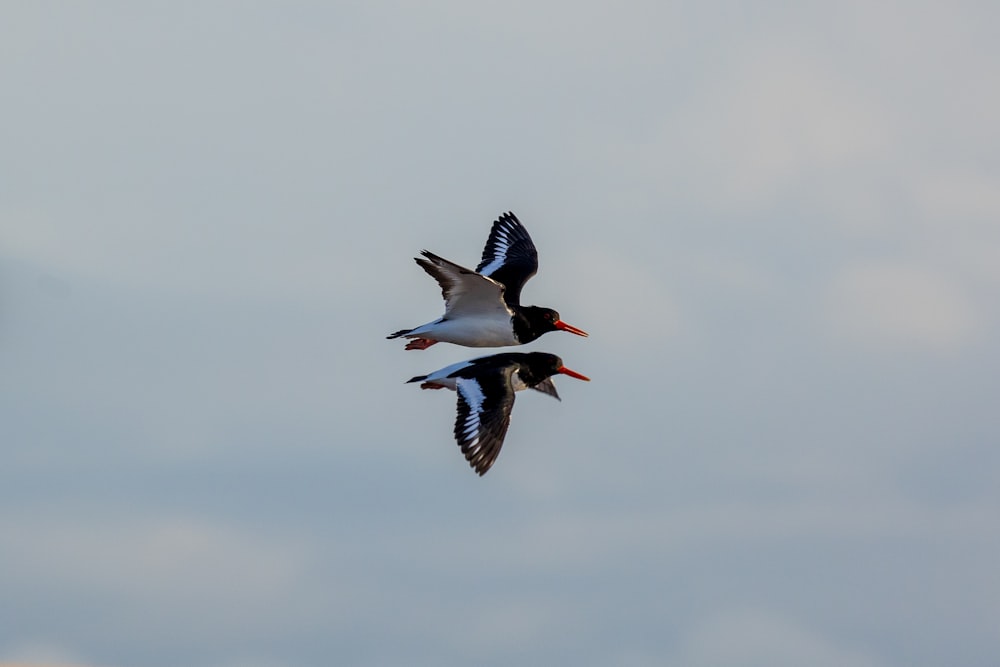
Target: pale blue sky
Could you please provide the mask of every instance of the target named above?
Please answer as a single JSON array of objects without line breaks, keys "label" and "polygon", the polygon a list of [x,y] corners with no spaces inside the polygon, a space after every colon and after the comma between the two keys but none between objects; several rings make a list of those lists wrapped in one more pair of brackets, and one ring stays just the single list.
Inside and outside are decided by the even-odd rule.
[{"label": "pale blue sky", "polygon": [[[8,3],[0,11],[0,387],[0,662],[116,667],[307,667],[336,664],[918,667],[995,665],[1000,647],[1000,140],[1000,10],[992,3],[824,3],[127,3]],[[556,353],[593,382],[556,381],[564,401],[520,394],[504,451],[486,478],[472,474],[452,438],[454,395],[420,391],[404,380],[483,352],[445,345],[410,353],[384,335],[440,314],[440,290],[410,259],[423,248],[474,267],[494,217],[509,209],[519,215],[538,245],[542,269],[524,290],[524,302],[555,307],[591,338],[550,333],[526,348]]]}]

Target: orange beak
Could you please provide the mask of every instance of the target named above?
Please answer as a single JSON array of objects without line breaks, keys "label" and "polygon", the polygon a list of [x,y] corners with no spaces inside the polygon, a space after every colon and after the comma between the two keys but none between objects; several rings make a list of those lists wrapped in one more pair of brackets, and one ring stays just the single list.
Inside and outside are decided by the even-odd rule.
[{"label": "orange beak", "polygon": [[582,330],[566,323],[561,320],[556,320],[554,323],[555,328],[560,330],[565,331],[584,337],[588,337],[590,335]]},{"label": "orange beak", "polygon": [[590,378],[569,369],[562,365],[556,372],[562,374],[564,374],[577,379],[590,382]]}]

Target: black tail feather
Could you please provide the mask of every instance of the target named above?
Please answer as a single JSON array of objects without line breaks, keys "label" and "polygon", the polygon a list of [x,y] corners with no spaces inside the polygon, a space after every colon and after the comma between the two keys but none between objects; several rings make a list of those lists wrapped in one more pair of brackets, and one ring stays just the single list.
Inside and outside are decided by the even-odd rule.
[{"label": "black tail feather", "polygon": [[388,339],[392,339],[397,338],[406,334],[413,330],[411,329],[402,329],[391,334],[386,337]]},{"label": "black tail feather", "polygon": [[425,380],[428,376],[426,375],[422,375],[420,376],[416,376],[407,381],[407,383],[411,383]]}]

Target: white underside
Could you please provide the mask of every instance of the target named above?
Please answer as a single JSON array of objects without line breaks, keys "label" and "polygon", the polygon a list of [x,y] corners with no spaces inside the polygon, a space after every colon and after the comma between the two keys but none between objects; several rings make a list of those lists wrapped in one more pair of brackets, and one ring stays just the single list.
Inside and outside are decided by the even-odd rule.
[{"label": "white underside", "polygon": [[514,337],[510,318],[482,317],[465,317],[455,320],[438,320],[418,327],[405,334],[405,338],[425,338],[441,342],[447,342],[470,347],[497,347],[517,345],[518,341]]},{"label": "white underside", "polygon": [[515,392],[524,390],[528,388],[528,385],[521,379],[517,370],[515,370],[511,376],[511,381],[512,387]]},{"label": "white underside", "polygon": [[457,378],[449,378],[448,376],[470,365],[471,361],[462,361],[440,369],[429,374],[424,378],[423,382],[432,382],[452,390],[456,390],[456,386]]}]

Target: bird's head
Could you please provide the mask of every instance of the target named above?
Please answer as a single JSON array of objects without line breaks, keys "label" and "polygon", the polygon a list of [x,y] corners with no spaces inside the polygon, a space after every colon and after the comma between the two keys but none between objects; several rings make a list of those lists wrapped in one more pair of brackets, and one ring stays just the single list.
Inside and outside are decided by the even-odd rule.
[{"label": "bird's head", "polygon": [[586,338],[589,334],[582,330],[566,323],[561,320],[558,312],[550,308],[539,307],[535,306],[529,306],[524,308],[524,314],[534,329],[542,333],[558,330],[562,331],[566,331]]}]

